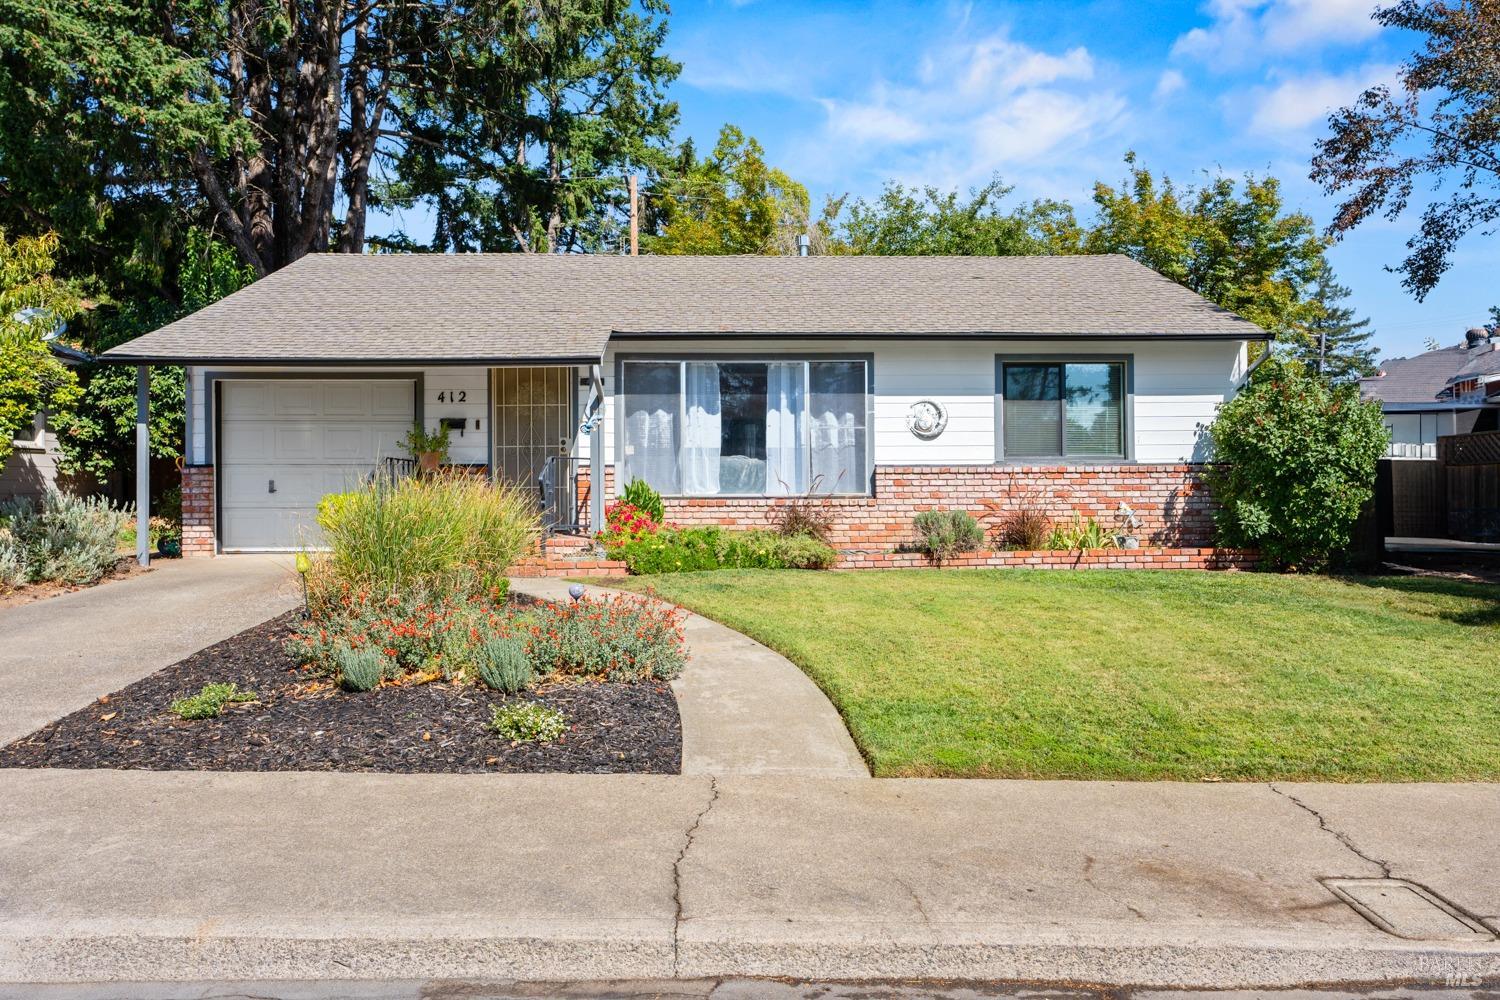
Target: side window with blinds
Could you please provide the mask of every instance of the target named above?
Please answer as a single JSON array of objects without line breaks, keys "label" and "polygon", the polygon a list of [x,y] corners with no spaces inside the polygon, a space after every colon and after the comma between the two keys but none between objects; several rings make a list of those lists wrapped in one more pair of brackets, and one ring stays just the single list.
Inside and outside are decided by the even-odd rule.
[{"label": "side window with blinds", "polygon": [[1122,458],[1126,457],[1126,361],[1006,360],[999,363],[1003,459]]}]

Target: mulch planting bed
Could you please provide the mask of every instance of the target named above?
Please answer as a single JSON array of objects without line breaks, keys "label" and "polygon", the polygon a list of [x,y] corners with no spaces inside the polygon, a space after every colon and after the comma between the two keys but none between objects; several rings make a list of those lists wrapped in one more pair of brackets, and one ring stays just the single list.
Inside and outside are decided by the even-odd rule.
[{"label": "mulch planting bed", "polygon": [[[563,738],[550,744],[512,744],[484,728],[505,696],[481,687],[437,682],[348,693],[301,669],[282,649],[296,611],[211,646],[0,749],[0,767],[176,770],[337,771],[420,773],[531,772],[607,773],[679,773],[681,760],[681,727],[675,699],[666,683],[548,683],[514,698],[534,700],[564,712],[571,728]],[[213,682],[233,682],[258,694],[256,702],[227,706],[220,718],[188,721],[170,712],[167,706]]]}]

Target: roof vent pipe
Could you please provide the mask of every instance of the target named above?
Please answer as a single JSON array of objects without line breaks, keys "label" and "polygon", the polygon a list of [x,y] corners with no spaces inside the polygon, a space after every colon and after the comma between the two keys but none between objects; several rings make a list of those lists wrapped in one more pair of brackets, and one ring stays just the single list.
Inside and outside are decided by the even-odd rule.
[{"label": "roof vent pipe", "polygon": [[810,239],[807,233],[798,234],[797,241],[797,251],[799,257],[805,257],[809,256],[810,250]]}]

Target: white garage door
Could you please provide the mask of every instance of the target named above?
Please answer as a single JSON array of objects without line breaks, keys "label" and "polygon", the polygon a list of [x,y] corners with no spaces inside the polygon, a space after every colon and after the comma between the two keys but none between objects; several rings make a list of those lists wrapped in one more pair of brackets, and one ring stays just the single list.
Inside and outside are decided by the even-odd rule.
[{"label": "white garage door", "polygon": [[224,380],[220,392],[220,527],[222,547],[227,550],[292,549],[319,545],[314,515],[322,496],[350,488],[372,473],[385,458],[405,455],[399,444],[414,420],[414,381],[402,379]]}]

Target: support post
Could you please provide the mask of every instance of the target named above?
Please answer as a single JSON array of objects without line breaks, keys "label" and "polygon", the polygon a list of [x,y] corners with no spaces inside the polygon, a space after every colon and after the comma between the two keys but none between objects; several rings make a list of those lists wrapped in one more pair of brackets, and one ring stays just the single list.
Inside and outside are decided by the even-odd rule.
[{"label": "support post", "polygon": [[149,458],[149,394],[150,374],[148,365],[137,366],[136,396],[136,551],[138,563],[144,567],[149,565],[150,557],[149,514],[150,487]]},{"label": "support post", "polygon": [[603,437],[604,393],[601,367],[594,364],[591,368],[591,378],[597,398],[598,411],[595,415],[590,431],[590,529],[593,534],[597,534],[605,529],[605,470]]},{"label": "support post", "polygon": [[629,209],[629,252],[632,257],[638,255],[639,208],[638,189],[638,176],[633,174],[628,177]]}]

